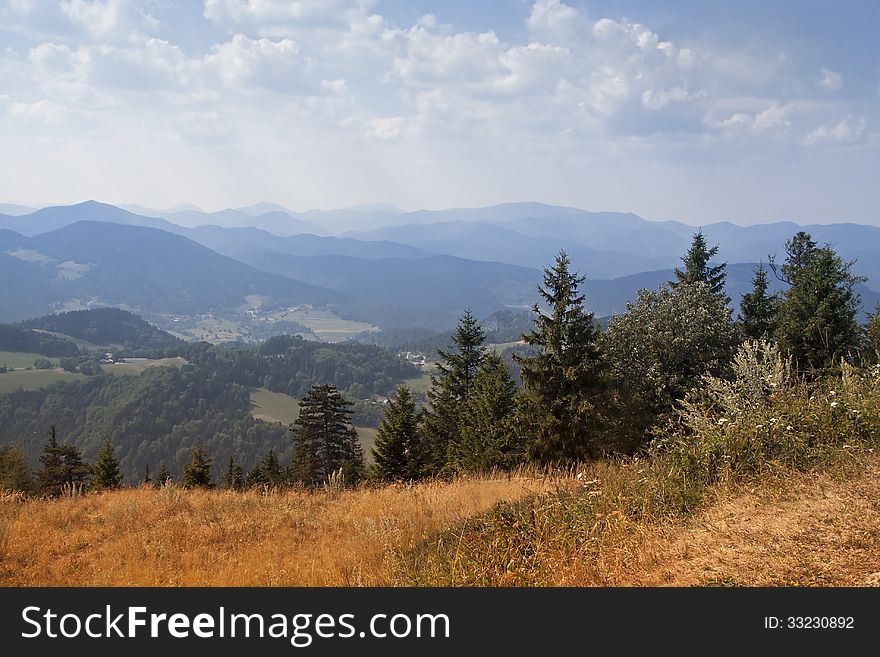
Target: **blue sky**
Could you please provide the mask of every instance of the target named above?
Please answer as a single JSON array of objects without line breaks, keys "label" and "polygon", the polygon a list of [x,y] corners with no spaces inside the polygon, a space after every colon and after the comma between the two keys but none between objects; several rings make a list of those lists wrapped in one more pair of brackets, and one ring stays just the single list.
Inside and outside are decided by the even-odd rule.
[{"label": "blue sky", "polygon": [[211,210],[269,200],[297,210],[386,202],[408,209],[482,205],[529,199],[596,210],[632,211],[651,219],[677,219],[700,225],[723,219],[745,224],[773,221],[879,223],[877,181],[880,146],[880,39],[876,38],[880,3],[812,0],[767,2],[526,0],[465,1],[461,0],[0,0],[0,202],[63,203],[88,199],[162,207],[191,202]]}]

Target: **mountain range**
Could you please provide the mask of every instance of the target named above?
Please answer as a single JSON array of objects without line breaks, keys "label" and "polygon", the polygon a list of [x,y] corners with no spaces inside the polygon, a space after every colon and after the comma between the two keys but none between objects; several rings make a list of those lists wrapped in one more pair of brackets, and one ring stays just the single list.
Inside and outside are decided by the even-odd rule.
[{"label": "mountain range", "polygon": [[[676,221],[651,222],[629,213],[593,212],[534,203],[515,203],[489,207],[403,212],[387,205],[295,214],[268,202],[209,214],[191,206],[158,212],[132,206],[125,208],[91,201],[75,205],[49,207],[29,212],[23,206],[0,206],[10,211],[0,215],[0,321],[15,321],[64,309],[102,305],[126,307],[148,314],[240,313],[249,308],[282,308],[294,305],[325,306],[342,317],[366,321],[381,326],[446,326],[466,307],[483,316],[505,308],[528,308],[534,301],[542,270],[563,247],[569,252],[575,268],[586,276],[587,305],[600,316],[621,312],[640,287],[653,288],[670,277],[697,228]],[[709,244],[719,244],[719,259],[730,262],[727,292],[735,304],[749,287],[755,263],[784,252],[784,242],[800,229],[808,230],[818,243],[829,243],[846,259],[856,260],[854,271],[870,278],[860,289],[865,309],[873,309],[880,297],[880,227],[853,224],[800,225],[784,222],[746,227],[721,222],[702,227]]]}]

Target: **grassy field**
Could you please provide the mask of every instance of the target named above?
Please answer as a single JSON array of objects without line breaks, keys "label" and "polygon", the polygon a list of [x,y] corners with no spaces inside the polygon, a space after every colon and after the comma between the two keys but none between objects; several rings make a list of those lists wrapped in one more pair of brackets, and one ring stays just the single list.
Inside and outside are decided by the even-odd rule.
[{"label": "grassy field", "polygon": [[365,331],[376,331],[378,327],[362,322],[342,319],[331,312],[325,310],[304,308],[276,313],[276,319],[280,319],[297,322],[311,329],[320,340],[328,342],[339,342],[350,338],[355,335]]},{"label": "grassy field", "polygon": [[272,585],[391,585],[400,579],[401,555],[462,518],[483,512],[502,500],[514,500],[555,489],[562,481],[524,476],[501,476],[337,492],[287,492],[267,495],[256,492],[188,491],[177,489],[133,489],[51,501],[33,500],[24,502],[12,496],[0,497],[0,585]]},{"label": "grassy field", "polygon": [[116,375],[134,375],[139,374],[148,368],[157,366],[180,367],[186,363],[185,358],[177,357],[143,361],[116,363],[101,366],[106,373]]},{"label": "grassy field", "polygon": [[299,414],[299,400],[282,393],[273,392],[263,388],[258,388],[251,392],[252,414],[254,418],[263,420],[267,422],[279,422],[286,425],[296,420]]},{"label": "grassy field", "polygon": [[[18,389],[31,390],[36,390],[60,381],[74,381],[84,379],[84,375],[69,372],[56,368],[47,370],[18,370],[0,374],[0,394],[14,391]],[[170,366],[179,367],[186,363],[184,359],[177,357],[130,363],[117,363],[101,366],[105,373],[113,375],[137,375],[149,367],[160,366]],[[3,363],[2,352],[0,352],[0,363]],[[17,354],[23,356],[28,356],[28,354]]]},{"label": "grassy field", "polygon": [[60,381],[73,381],[86,378],[81,374],[68,372],[58,369],[49,370],[21,370],[0,374],[0,394],[11,392],[19,389],[30,390],[36,390]]},{"label": "grassy field", "polygon": [[[269,422],[278,422],[288,425],[295,421],[299,414],[299,401],[285,394],[273,392],[263,388],[258,388],[251,392],[252,413],[253,417]],[[365,427],[356,427],[368,463],[372,461],[371,450],[375,440],[376,429]]]},{"label": "grassy field", "polygon": [[[566,477],[502,476],[338,492],[289,492],[275,493],[133,489],[51,501],[0,495],[0,586],[232,585],[451,585],[475,582],[518,585],[531,560],[553,565],[542,585],[589,586],[880,586],[880,456],[865,452],[824,471],[783,473],[758,485],[717,486],[697,514],[648,523],[627,515],[624,501],[596,520],[595,542],[578,545],[565,532],[547,533],[545,512],[531,516],[531,534],[547,539],[542,552],[524,551],[499,531],[493,544],[498,569],[485,573],[474,572],[473,535],[460,529],[526,500],[558,501],[560,492],[599,491],[602,485]],[[459,557],[442,578],[426,578],[424,557],[436,554],[439,539]],[[517,515],[506,515],[508,524],[519,521]]]},{"label": "grassy field", "polygon": [[431,378],[429,374],[424,374],[419,377],[405,380],[404,382],[410,389],[414,393],[420,395],[426,395],[431,386]]},{"label": "grassy field", "polygon": [[20,368],[33,367],[35,359],[47,359],[51,361],[53,365],[58,366],[59,359],[45,356],[40,354],[23,352],[16,352],[0,351],[0,365],[4,365],[10,368]]}]

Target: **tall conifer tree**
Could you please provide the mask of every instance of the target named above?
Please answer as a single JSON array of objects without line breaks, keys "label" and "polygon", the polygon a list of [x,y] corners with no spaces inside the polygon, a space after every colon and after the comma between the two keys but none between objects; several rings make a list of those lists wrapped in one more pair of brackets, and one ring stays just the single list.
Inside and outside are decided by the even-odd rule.
[{"label": "tall conifer tree", "polygon": [[461,316],[456,330],[452,337],[453,345],[448,351],[438,350],[438,374],[433,376],[431,388],[428,394],[430,409],[422,428],[428,458],[425,464],[425,474],[438,474],[447,468],[450,451],[459,437],[459,406],[471,392],[476,375],[484,358],[483,348],[485,333],[472,313],[468,310]]},{"label": "tall conifer tree", "polygon": [[404,383],[397,388],[395,399],[389,403],[380,421],[373,450],[373,474],[379,481],[390,481],[419,479],[424,469],[425,454],[421,442],[422,435],[419,431],[419,414],[410,389]]},{"label": "tall conifer tree", "polygon": [[293,436],[293,461],[291,470],[294,480],[310,486],[318,485],[328,480],[329,476],[341,470],[348,484],[357,483],[363,476],[365,468],[362,449],[357,434],[350,421],[352,403],[345,400],[334,385],[321,384],[313,386],[300,404],[300,413],[292,428]]},{"label": "tall conifer tree", "polygon": [[527,393],[524,421],[530,424],[532,433],[530,448],[531,457],[542,463],[564,462],[582,459],[592,455],[597,431],[601,424],[595,396],[602,388],[601,365],[596,344],[597,331],[592,314],[584,309],[584,296],[578,292],[584,278],[570,272],[570,260],[564,249],[556,258],[554,265],[544,270],[543,285],[538,288],[548,310],[546,315],[539,304],[534,305],[535,329],[523,336],[524,341],[539,352],[533,356],[513,356],[521,368],[521,374]]}]

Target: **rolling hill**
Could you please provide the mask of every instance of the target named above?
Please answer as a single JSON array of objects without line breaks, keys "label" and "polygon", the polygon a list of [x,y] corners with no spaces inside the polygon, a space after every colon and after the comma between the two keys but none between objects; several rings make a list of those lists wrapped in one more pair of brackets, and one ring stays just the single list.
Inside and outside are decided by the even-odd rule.
[{"label": "rolling hill", "polygon": [[61,310],[100,305],[120,306],[148,313],[188,314],[238,308],[246,303],[246,297],[256,294],[265,305],[321,304],[346,301],[343,294],[258,270],[246,264],[219,254],[186,238],[157,229],[89,221],[80,222],[34,237],[14,236],[4,232],[1,237],[0,275],[0,321],[13,321]]}]

